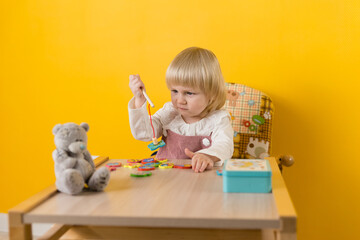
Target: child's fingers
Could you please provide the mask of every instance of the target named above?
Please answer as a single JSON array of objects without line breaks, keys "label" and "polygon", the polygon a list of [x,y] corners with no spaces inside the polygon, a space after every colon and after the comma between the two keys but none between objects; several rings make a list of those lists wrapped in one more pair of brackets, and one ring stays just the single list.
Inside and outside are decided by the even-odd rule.
[{"label": "child's fingers", "polygon": [[130,75],[129,78],[130,81],[140,80],[141,81],[139,74],[135,74],[137,75]]},{"label": "child's fingers", "polygon": [[139,76],[140,75],[130,75],[129,78],[130,79],[129,84],[131,90],[136,97],[140,97],[144,94],[142,94],[142,90],[145,89],[144,83],[141,80]]},{"label": "child's fingers", "polygon": [[195,170],[195,169],[197,162],[197,157],[195,157],[195,153],[194,153],[187,148],[186,147],[184,151],[185,153],[191,160],[192,169]]},{"label": "child's fingers", "polygon": [[143,83],[141,82],[136,82],[134,85],[135,88],[141,91],[144,89],[145,89],[145,87]]},{"label": "child's fingers", "polygon": [[202,164],[201,157],[201,155],[195,155],[192,159],[192,167],[195,172],[199,172],[200,169]]},{"label": "child's fingers", "polygon": [[143,94],[140,86],[131,86],[131,88],[130,86],[131,90],[133,93],[135,97],[142,97]]},{"label": "child's fingers", "polygon": [[199,171],[202,172],[204,172],[208,165],[208,162],[206,161],[202,161],[200,168],[199,166]]},{"label": "child's fingers", "polygon": [[210,160],[206,168],[207,169],[209,170],[213,168],[214,166],[214,162],[211,160]]},{"label": "child's fingers", "polygon": [[143,82],[141,81],[143,80],[141,80],[139,75],[130,75],[129,77],[129,81],[131,85],[137,86],[141,85],[139,86],[144,86]]},{"label": "child's fingers", "polygon": [[130,75],[129,78],[130,81],[134,81],[136,78],[136,76],[134,75]]},{"label": "child's fingers", "polygon": [[192,164],[191,162],[192,166],[192,169],[196,172],[198,171],[196,170],[197,164],[197,159],[196,158],[192,158]]},{"label": "child's fingers", "polygon": [[130,81],[130,84],[128,85],[133,86],[139,88],[143,88],[144,87],[144,83],[143,82],[138,80],[133,80],[135,81]]}]

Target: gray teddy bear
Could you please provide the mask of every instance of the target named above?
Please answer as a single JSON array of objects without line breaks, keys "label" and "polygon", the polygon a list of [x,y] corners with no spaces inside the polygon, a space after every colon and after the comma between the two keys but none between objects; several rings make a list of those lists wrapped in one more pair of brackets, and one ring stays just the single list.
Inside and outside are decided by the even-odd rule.
[{"label": "gray teddy bear", "polygon": [[107,167],[103,167],[96,170],[93,160],[87,148],[87,132],[90,126],[86,123],[82,123],[78,125],[74,123],[67,123],[63,124],[59,124],[55,125],[52,131],[55,136],[55,142],[56,148],[52,154],[55,164],[56,185],[58,190],[65,193],[73,195],[81,193],[86,183],[91,191],[102,191],[108,184],[110,177],[110,173]]}]

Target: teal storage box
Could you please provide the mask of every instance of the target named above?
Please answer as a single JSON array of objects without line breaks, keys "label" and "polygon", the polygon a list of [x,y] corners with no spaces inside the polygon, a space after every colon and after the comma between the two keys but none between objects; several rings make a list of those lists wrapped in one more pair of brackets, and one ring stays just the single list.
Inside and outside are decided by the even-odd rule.
[{"label": "teal storage box", "polygon": [[251,193],[270,193],[272,189],[271,178],[272,174],[270,166],[268,160],[260,159],[230,159],[226,160],[223,168],[223,191],[226,192]]}]

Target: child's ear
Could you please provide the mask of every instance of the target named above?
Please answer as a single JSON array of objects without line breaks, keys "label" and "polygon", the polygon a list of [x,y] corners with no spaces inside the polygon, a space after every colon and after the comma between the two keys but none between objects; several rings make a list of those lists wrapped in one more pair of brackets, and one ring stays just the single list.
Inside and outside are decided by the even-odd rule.
[{"label": "child's ear", "polygon": [[87,133],[89,130],[89,125],[86,123],[81,123],[80,126],[84,128]]}]

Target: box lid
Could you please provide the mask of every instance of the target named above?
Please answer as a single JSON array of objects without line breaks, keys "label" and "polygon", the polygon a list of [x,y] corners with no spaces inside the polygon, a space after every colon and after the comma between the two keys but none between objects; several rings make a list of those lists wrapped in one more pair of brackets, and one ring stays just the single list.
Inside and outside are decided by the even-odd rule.
[{"label": "box lid", "polygon": [[223,169],[223,176],[252,176],[256,177],[257,176],[271,176],[272,174],[269,162],[265,159],[228,159],[230,160],[226,160]]}]

